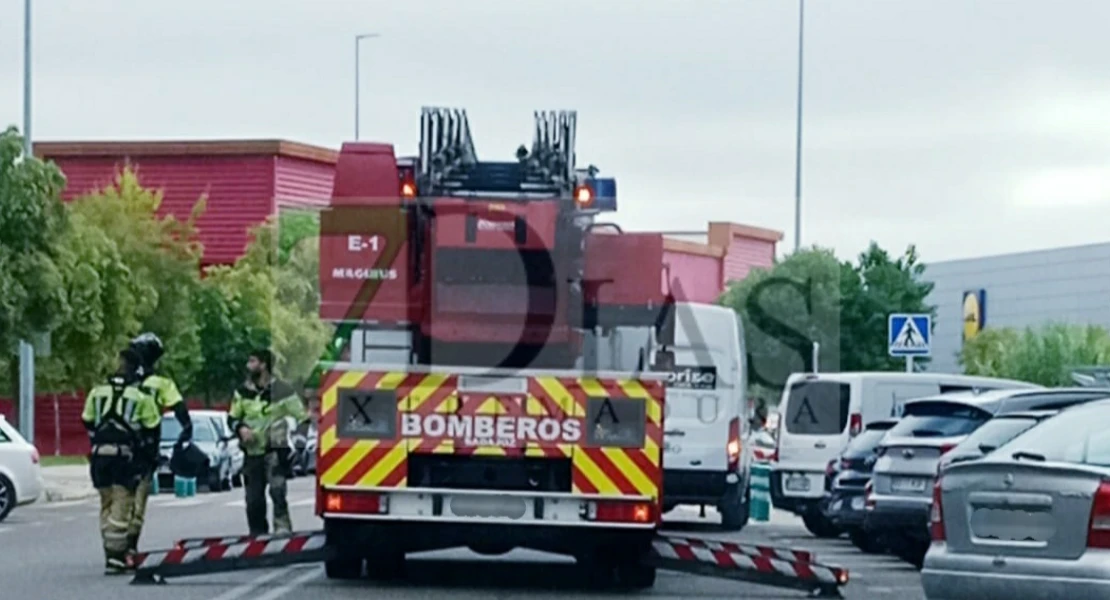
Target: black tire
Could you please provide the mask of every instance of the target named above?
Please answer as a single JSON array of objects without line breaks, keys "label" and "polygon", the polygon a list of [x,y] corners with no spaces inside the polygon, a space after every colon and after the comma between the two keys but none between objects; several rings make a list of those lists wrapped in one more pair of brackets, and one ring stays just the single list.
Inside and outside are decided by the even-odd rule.
[{"label": "black tire", "polygon": [[899,536],[892,541],[891,548],[892,553],[901,560],[914,566],[919,570],[923,567],[924,558],[929,548],[929,543],[910,538]]},{"label": "black tire", "polygon": [[617,566],[615,570],[616,579],[616,583],[619,588],[627,590],[643,590],[652,588],[655,584],[657,573],[656,567],[640,563],[625,563]]},{"label": "black tire", "polygon": [[361,579],[364,561],[359,558],[351,558],[345,557],[325,561],[325,574],[328,579],[343,580]]},{"label": "black tire", "polygon": [[4,521],[14,508],[17,502],[16,490],[12,482],[6,477],[0,474],[0,522]]},{"label": "black tire", "polygon": [[861,551],[868,554],[877,554],[882,553],[885,549],[884,545],[878,537],[868,532],[862,528],[853,528],[848,531],[849,539],[854,546]]},{"label": "black tire", "polygon": [[397,552],[389,552],[381,554],[367,557],[366,561],[366,569],[368,578],[377,581],[392,581],[404,578],[406,563],[404,554]]},{"label": "black tire", "polygon": [[811,511],[803,516],[803,522],[805,527],[810,533],[819,538],[826,539],[838,538],[842,532],[823,515],[816,511]]},{"label": "black tire", "polygon": [[750,487],[747,487],[742,496],[737,493],[729,493],[718,509],[722,518],[722,529],[726,531],[737,532],[743,529],[749,521],[750,513]]},{"label": "black tire", "polygon": [[222,482],[220,472],[218,468],[215,469],[209,468],[206,472],[203,480],[206,481],[206,485],[210,493],[214,493],[220,491],[222,488]]}]

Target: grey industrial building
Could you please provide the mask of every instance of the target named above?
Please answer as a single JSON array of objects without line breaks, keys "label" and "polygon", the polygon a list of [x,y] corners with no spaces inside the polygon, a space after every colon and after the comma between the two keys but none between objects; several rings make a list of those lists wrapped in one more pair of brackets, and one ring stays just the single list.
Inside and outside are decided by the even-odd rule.
[{"label": "grey industrial building", "polygon": [[970,294],[980,301],[982,328],[1036,326],[1050,321],[1100,325],[1110,328],[1110,243],[1098,244],[940,262],[928,265],[924,277],[936,285],[927,301],[937,307],[932,344],[932,360],[927,369],[936,372],[958,373],[962,371],[957,356],[963,344],[966,295]]}]

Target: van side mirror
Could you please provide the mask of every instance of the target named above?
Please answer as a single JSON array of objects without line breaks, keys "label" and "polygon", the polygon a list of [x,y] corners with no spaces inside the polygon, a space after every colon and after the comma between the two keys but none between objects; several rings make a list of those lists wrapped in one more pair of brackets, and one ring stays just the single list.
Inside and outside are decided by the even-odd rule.
[{"label": "van side mirror", "polygon": [[675,366],[675,354],[671,351],[657,351],[652,369],[655,371],[668,372],[673,370]]}]

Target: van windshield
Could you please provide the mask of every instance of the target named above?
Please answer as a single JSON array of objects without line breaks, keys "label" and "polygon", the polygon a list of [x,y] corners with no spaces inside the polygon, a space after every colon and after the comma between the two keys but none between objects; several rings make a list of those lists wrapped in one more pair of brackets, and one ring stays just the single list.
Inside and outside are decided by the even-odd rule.
[{"label": "van windshield", "polygon": [[847,423],[850,406],[851,389],[849,384],[831,381],[808,380],[794,383],[790,387],[788,392],[784,425],[787,432],[802,435],[837,435],[844,431]]}]

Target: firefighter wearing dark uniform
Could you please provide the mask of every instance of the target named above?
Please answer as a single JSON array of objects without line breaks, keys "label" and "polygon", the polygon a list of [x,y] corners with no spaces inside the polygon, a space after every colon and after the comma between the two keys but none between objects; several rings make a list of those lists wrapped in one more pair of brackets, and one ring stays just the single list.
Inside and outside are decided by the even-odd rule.
[{"label": "firefighter wearing dark uniform", "polygon": [[276,534],[291,533],[292,527],[287,500],[286,479],[290,471],[289,424],[290,419],[296,424],[308,419],[303,402],[290,385],[272,378],[272,354],[267,350],[257,350],[250,355],[247,366],[250,375],[247,382],[235,392],[229,411],[229,426],[238,436],[244,453],[245,501],[250,535],[261,535],[269,533],[266,496],[267,486],[273,505],[273,529]]},{"label": "firefighter wearing dark uniform", "polygon": [[100,527],[105,555],[105,568],[107,573],[121,573],[128,569],[128,529],[136,489],[143,474],[141,460],[152,444],[157,449],[159,433],[160,417],[154,398],[140,387],[140,358],[132,349],[120,352],[121,364],[119,371],[104,384],[94,387],[86,398],[82,419],[90,435],[90,473],[94,487],[98,490],[101,504]]},{"label": "firefighter wearing dark uniform", "polygon": [[[192,440],[192,424],[183,397],[173,380],[155,372],[155,365],[164,353],[164,347],[161,341],[155,334],[147,332],[140,335],[131,341],[130,348],[140,357],[141,377],[141,384],[145,391],[153,397],[156,403],[160,422],[163,414],[171,410],[181,426],[178,443]],[[159,447],[156,443],[149,449],[149,453],[141,459],[143,474],[135,494],[134,509],[129,520],[128,533],[128,545],[129,553],[135,553],[145,520],[146,505],[159,462]]]}]

